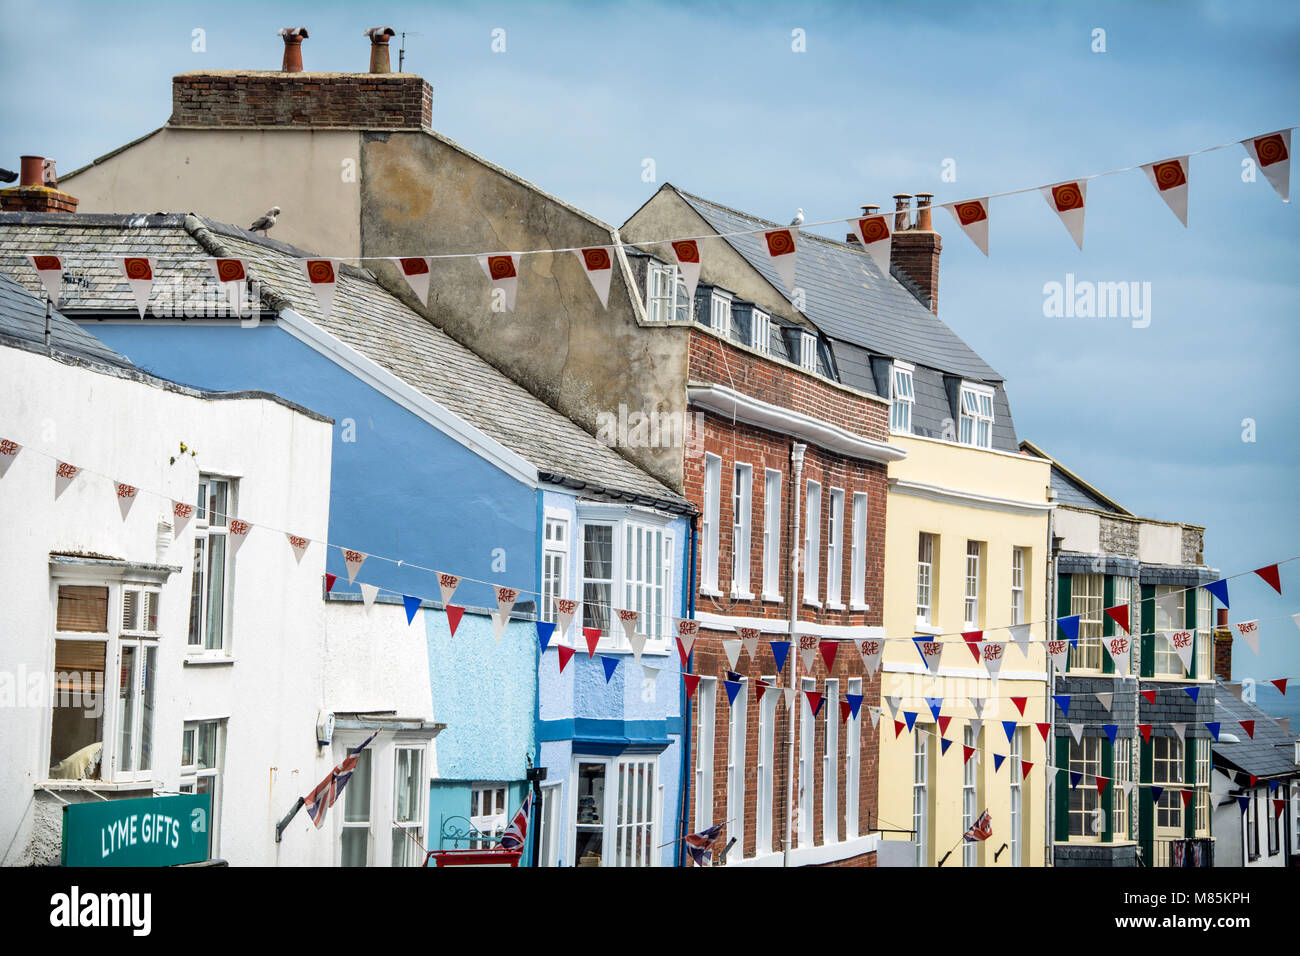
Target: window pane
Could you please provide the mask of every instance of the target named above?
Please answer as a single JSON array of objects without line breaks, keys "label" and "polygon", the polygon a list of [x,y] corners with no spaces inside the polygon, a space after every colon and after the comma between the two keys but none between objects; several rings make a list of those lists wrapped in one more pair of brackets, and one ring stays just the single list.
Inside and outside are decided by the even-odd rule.
[{"label": "window pane", "polygon": [[104,691],[106,644],[98,641],[55,640],[54,688],[56,692],[53,704],[50,756],[51,765],[50,779],[99,779],[102,752]]},{"label": "window pane", "polygon": [[153,723],[154,725],[157,646],[153,643],[147,643],[142,646],[142,683],[140,748],[139,770],[151,770]]},{"label": "window pane", "polygon": [[207,592],[206,630],[204,645],[205,649],[220,649],[223,645],[223,635],[226,539],[224,535],[213,535],[208,539]]},{"label": "window pane", "polygon": [[[344,827],[342,833],[342,842],[341,865],[345,867],[363,867],[367,865],[368,849],[370,830],[365,827]],[[350,784],[346,793],[356,784]]]},{"label": "window pane", "polygon": [[204,593],[203,578],[205,563],[205,554],[206,538],[196,536],[194,541],[193,572],[191,592],[190,617],[188,636],[188,643],[195,646],[202,644],[202,637],[201,626],[203,597]]},{"label": "window pane", "polygon": [[420,751],[413,748],[400,748],[395,750],[394,819],[397,823],[419,822],[422,804],[420,786],[422,755]]},{"label": "window pane", "polygon": [[207,519],[210,526],[217,527],[224,527],[227,523],[229,507],[228,482],[221,479],[209,479],[207,483],[208,500]]},{"label": "window pane", "polygon": [[108,590],[105,586],[59,586],[56,629],[62,632],[84,632],[107,633],[107,616]]},{"label": "window pane", "polygon": [[370,818],[371,786],[371,752],[368,747],[360,752],[357,765],[344,790],[344,822],[368,822]]},{"label": "window pane", "polygon": [[613,528],[605,525],[585,525],[584,530],[584,551],[583,555],[584,579],[583,612],[584,626],[600,628],[607,632],[609,625],[609,609],[612,601],[613,549]]},{"label": "window pane", "polygon": [[123,646],[120,651],[120,666],[117,715],[118,737],[117,769],[121,771],[132,771],[134,767],[135,718],[138,696],[137,649],[133,646]]}]

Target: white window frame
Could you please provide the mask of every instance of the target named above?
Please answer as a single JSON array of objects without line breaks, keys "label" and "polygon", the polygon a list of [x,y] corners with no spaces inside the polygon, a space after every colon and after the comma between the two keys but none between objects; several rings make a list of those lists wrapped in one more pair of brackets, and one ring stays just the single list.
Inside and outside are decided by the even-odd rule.
[{"label": "white window frame", "polygon": [[843,553],[844,490],[832,487],[830,491],[830,503],[826,551],[827,569],[826,592],[826,604],[828,608],[839,610],[844,608],[842,580]]},{"label": "white window frame", "polygon": [[499,839],[504,833],[508,823],[508,814],[512,811],[509,807],[509,786],[502,782],[480,782],[472,786],[470,792],[470,807],[469,818],[471,825],[487,838],[470,840],[468,849],[493,849],[499,845]]},{"label": "white window frame", "polygon": [[715,289],[710,294],[710,329],[724,338],[730,338],[732,325],[731,319],[732,305],[732,297],[726,293]]},{"label": "white window frame", "polygon": [[865,599],[866,553],[866,536],[869,517],[869,509],[868,494],[858,492],[853,494],[852,509],[850,596],[850,610],[868,610]]},{"label": "white window frame", "polygon": [[820,576],[821,498],[821,483],[810,479],[806,483],[804,570],[804,603],[819,606]]},{"label": "white window frame", "polygon": [[[433,764],[431,742],[427,736],[418,733],[383,731],[369,744],[371,784],[368,822],[346,825],[367,829],[367,867],[389,867],[393,865],[393,835],[396,828],[415,832],[416,838],[425,849],[429,848],[429,788]],[[415,788],[420,804],[410,821],[396,821],[397,795],[395,789],[397,778],[396,752],[400,750],[417,750],[420,756],[419,785]],[[332,743],[332,767],[346,758],[347,751],[363,742],[373,731],[357,729],[336,730]],[[328,813],[334,821],[334,862],[337,867],[342,862],[342,839],[347,796],[356,782],[355,772],[338,803]],[[411,866],[423,866],[424,856],[408,839]]]},{"label": "white window frame", "polygon": [[933,626],[935,615],[937,575],[936,576],[937,562],[935,556],[939,535],[927,532],[919,532],[918,539],[916,620],[918,627],[928,628]]},{"label": "white window frame", "polygon": [[912,434],[912,414],[915,400],[914,385],[914,366],[904,362],[894,361],[891,366],[890,379],[890,398],[892,403],[890,414],[890,431],[899,434]]},{"label": "white window frame", "polygon": [[1195,651],[1194,662],[1196,666],[1196,680],[1208,680],[1212,678],[1211,650],[1213,646],[1213,614],[1212,595],[1202,587],[1196,590],[1196,606]]},{"label": "white window frame", "polygon": [[840,827],[838,801],[839,757],[839,679],[829,678],[825,681],[822,711],[824,719],[822,789],[823,818],[822,823],[822,840],[824,846],[840,842]]},{"label": "white window frame", "polygon": [[[231,476],[203,473],[199,477],[198,502],[192,523],[194,531],[192,554],[194,565],[191,571],[192,577],[201,582],[199,590],[202,597],[196,610],[191,596],[190,619],[191,626],[187,634],[186,651],[187,655],[225,657],[231,655],[232,604],[235,563],[232,558],[228,529],[230,521],[238,515],[239,480]],[[216,644],[208,647],[208,637],[211,596],[210,592],[209,555],[213,542],[219,538],[223,543],[223,574],[220,631]],[[207,493],[208,485],[215,482],[224,484],[226,488],[226,514],[220,514],[211,507],[211,498]],[[220,520],[214,524],[214,516]]]},{"label": "white window frame", "polygon": [[815,374],[818,368],[817,347],[817,336],[812,332],[801,330],[799,344],[799,365],[804,370]]},{"label": "white window frame", "polygon": [[994,422],[994,390],[988,386],[962,381],[959,400],[959,441],[963,444],[986,449],[992,449],[992,434]]},{"label": "white window frame", "polygon": [[652,322],[690,321],[690,310],[685,281],[677,265],[650,260],[647,270],[646,303],[647,319]]},{"label": "white window frame", "polygon": [[[631,648],[613,612],[614,608],[639,611],[638,633],[647,637],[644,652],[668,654],[672,637],[672,618],[677,612],[674,603],[674,576],[676,535],[669,525],[671,517],[645,511],[630,511],[624,507],[584,503],[578,510],[574,542],[578,552],[574,587],[576,598],[582,602],[582,626],[602,628],[597,650],[630,652]],[[609,527],[612,551],[611,578],[587,578],[585,547],[588,527]],[[653,578],[654,560],[635,550],[655,536],[662,540],[657,583]],[[588,584],[608,585],[610,601],[587,600]],[[636,577],[638,570],[651,573],[649,580]],[[655,614],[653,600],[661,597]],[[634,550],[629,562],[629,548]]]},{"label": "white window frame", "polygon": [[773,844],[772,823],[774,812],[775,745],[776,705],[783,696],[775,675],[768,675],[763,678],[770,686],[759,702],[758,741],[757,766],[756,828],[755,855],[759,856],[771,853]]},{"label": "white window frame", "polygon": [[1025,596],[1025,576],[1026,556],[1028,549],[1020,546],[1013,546],[1012,551],[1011,580],[1011,624],[1024,624],[1026,611]]},{"label": "white window frame", "polygon": [[1082,774],[1080,782],[1069,790],[1069,842],[1097,843],[1101,841],[1104,829],[1104,824],[1094,830],[1094,813],[1100,806],[1100,798],[1095,785],[1095,779],[1101,773],[1102,759],[1101,737],[1084,735],[1079,742],[1070,736],[1068,744],[1068,771]]},{"label": "white window frame", "polygon": [[561,823],[564,818],[563,785],[561,781],[541,783],[541,814],[538,830],[543,845],[539,848],[539,865],[543,867],[559,867],[563,835]]},{"label": "white window frame", "polygon": [[[408,866],[422,866],[424,862],[422,849],[427,849],[427,811],[429,792],[428,749],[424,742],[398,741],[390,748],[391,772],[388,777],[392,780],[392,810],[388,821],[390,864],[395,865],[392,847],[394,842],[403,847]],[[417,762],[415,786],[416,806],[404,819],[398,819],[398,774],[400,767],[398,755],[402,753],[411,753]],[[402,837],[400,843],[396,838],[400,833]]]},{"label": "white window frame", "polygon": [[1070,648],[1067,666],[1068,673],[1102,673],[1104,652],[1102,645],[1103,616],[1105,576],[1100,574],[1086,574],[1076,573],[1071,576],[1070,614],[1079,616],[1078,646]]},{"label": "white window frame", "polygon": [[[200,782],[210,796],[207,822],[209,834],[209,858],[220,858],[220,826],[225,754],[227,718],[186,721],[183,725],[180,779],[178,790],[182,793],[199,793]],[[216,739],[213,745],[213,765],[200,764],[200,735],[205,729]],[[191,759],[185,760],[187,748]]]},{"label": "white window frame", "polygon": [[918,867],[928,866],[930,837],[929,788],[930,773],[929,744],[929,734],[921,730],[919,724],[914,728],[913,739],[913,783],[912,787],[913,805],[913,837],[915,844],[914,864]]},{"label": "white window frame", "polygon": [[715,750],[717,691],[717,678],[702,675],[696,690],[697,713],[696,717],[697,729],[695,787],[695,832],[700,832],[713,825]]},{"label": "white window frame", "polygon": [[1157,585],[1154,589],[1154,597],[1158,599],[1169,594],[1177,593],[1177,622],[1169,620],[1157,599],[1154,606],[1157,637],[1154,644],[1153,676],[1157,678],[1185,679],[1187,673],[1177,653],[1163,637],[1165,631],[1186,630],[1186,590],[1176,586]]},{"label": "white window frame", "polygon": [[967,631],[981,628],[982,558],[984,550],[984,542],[968,540],[966,552],[964,612],[964,624]]},{"label": "white window frame", "polygon": [[1019,867],[1023,865],[1023,805],[1024,791],[1023,784],[1024,728],[1017,728],[1012,735],[1010,743],[1009,765],[1010,785],[1008,823],[1010,859],[1011,867]]},{"label": "white window frame", "polygon": [[738,858],[743,858],[745,839],[745,798],[749,791],[746,761],[748,720],[747,705],[750,688],[747,677],[742,677],[735,701],[730,704],[727,779],[727,823],[725,830],[728,842],[733,836],[737,842],[733,850]]},{"label": "white window frame", "polygon": [[815,720],[807,693],[816,689],[816,680],[804,677],[801,681],[798,705],[800,712],[798,771],[799,776],[798,807],[798,847],[803,848],[813,845],[814,800],[815,788],[814,750],[815,738]]},{"label": "white window frame", "polygon": [[[663,784],[660,771],[660,755],[652,753],[627,753],[612,757],[574,754],[571,761],[570,789],[574,796],[574,805],[568,808],[567,843],[567,857],[576,865],[576,804],[578,773],[580,764],[603,765],[605,772],[604,805],[601,809],[602,843],[602,866],[618,866],[620,853],[630,845],[632,827],[650,824],[639,842],[644,858],[651,867],[659,867],[662,855]],[[651,820],[620,823],[619,780],[624,770],[647,765],[651,766],[653,778],[649,793],[643,793],[642,809],[651,813]]]},{"label": "white window frame", "polygon": [[1155,837],[1159,839],[1181,838],[1184,831],[1184,811],[1179,791],[1184,783],[1186,754],[1183,741],[1175,737],[1158,736],[1152,739],[1153,784],[1164,787],[1164,791],[1154,809]]},{"label": "white window frame", "polygon": [[[845,789],[845,821],[844,840],[849,841],[857,839],[859,835],[859,814],[861,723],[868,704],[864,700],[860,706],[857,719],[851,715],[846,722],[844,771]],[[846,694],[853,695],[862,695],[862,678],[848,678]]]},{"label": "white window frame", "polygon": [[733,475],[733,545],[732,596],[739,599],[753,599],[750,589],[751,559],[752,492],[753,467],[745,463],[735,463]]},{"label": "white window frame", "polygon": [[[963,833],[967,832],[974,824],[979,812],[977,800],[977,772],[978,760],[974,759],[964,761],[962,785]],[[978,865],[978,842],[962,840],[962,863],[964,867],[973,867]],[[963,745],[976,749],[976,737],[969,724],[963,728]]]},{"label": "white window frame", "polygon": [[571,523],[567,515],[558,513],[547,513],[544,517],[544,527],[541,620],[555,622],[557,618],[555,601],[569,595],[569,560],[572,544],[570,531]]},{"label": "white window frame", "polygon": [[1131,778],[1132,738],[1117,737],[1112,748],[1112,780],[1108,787],[1111,798],[1111,828],[1113,841],[1127,841],[1129,832],[1129,811],[1126,784]]},{"label": "white window frame", "polygon": [[718,574],[719,556],[719,536],[721,487],[721,457],[706,452],[704,472],[701,541],[701,590],[707,594],[720,595]]},{"label": "white window frame", "polygon": [[763,581],[762,585],[763,599],[769,601],[781,601],[780,586],[781,548],[781,522],[783,474],[780,470],[766,469],[764,494],[763,567]]},{"label": "white window frame", "polygon": [[753,349],[765,354],[770,354],[770,315],[756,308],[751,312],[751,329],[750,344]]}]

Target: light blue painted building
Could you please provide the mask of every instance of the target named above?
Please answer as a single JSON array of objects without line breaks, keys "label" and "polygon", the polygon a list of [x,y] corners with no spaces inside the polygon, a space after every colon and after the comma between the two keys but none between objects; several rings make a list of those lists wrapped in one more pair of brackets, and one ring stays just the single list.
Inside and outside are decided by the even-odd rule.
[{"label": "light blue painted building", "polygon": [[[419,596],[435,720],[447,726],[437,738],[427,819],[427,848],[465,847],[472,831],[499,834],[523,799],[529,763],[545,768],[541,810],[529,837],[541,831],[543,864],[568,865],[598,856],[602,864],[672,865],[675,848],[652,849],[676,837],[681,766],[681,680],[672,619],[684,615],[690,506],[684,499],[601,444],[389,295],[366,272],[340,267],[330,312],[325,314],[290,246],[191,216],[0,215],[0,268],[37,292],[41,286],[23,253],[55,249],[65,260],[63,311],[143,368],[173,381],[210,389],[263,389],[335,419],[329,541],[369,555],[351,585],[341,550],[331,547],[326,570],[338,576],[328,602],[360,601],[359,583],[380,587],[380,603]],[[235,317],[209,268],[211,256],[243,258],[256,293],[256,322]],[[144,322],[112,256],[154,256],[156,279]],[[584,601],[567,636],[556,635],[544,655],[537,639],[536,614],[554,621],[556,598]],[[643,673],[613,609],[643,610],[639,627],[647,637]],[[452,601],[467,610],[453,638],[434,569],[463,577]],[[498,640],[489,611],[497,607],[492,584],[520,589],[513,617]],[[582,625],[604,629],[596,657],[588,659]],[[558,644],[582,648],[560,674]],[[617,662],[607,682],[605,660]]]}]

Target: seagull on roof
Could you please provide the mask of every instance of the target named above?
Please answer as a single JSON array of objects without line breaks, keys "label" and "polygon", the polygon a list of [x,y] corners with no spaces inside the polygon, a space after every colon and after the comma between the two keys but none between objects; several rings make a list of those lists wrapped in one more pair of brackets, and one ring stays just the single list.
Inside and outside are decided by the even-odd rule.
[{"label": "seagull on roof", "polygon": [[804,221],[804,209],[799,208],[796,215],[789,225],[791,226],[800,226]]},{"label": "seagull on roof", "polygon": [[276,224],[277,218],[281,211],[280,207],[274,205],[268,212],[254,221],[249,228],[249,232],[254,232],[261,231],[265,237],[268,230]]}]

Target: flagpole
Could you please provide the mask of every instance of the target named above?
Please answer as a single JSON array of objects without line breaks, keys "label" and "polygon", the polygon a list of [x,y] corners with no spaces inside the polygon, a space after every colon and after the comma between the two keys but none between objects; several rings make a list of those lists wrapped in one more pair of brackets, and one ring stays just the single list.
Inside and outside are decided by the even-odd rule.
[{"label": "flagpole", "polygon": [[305,799],[301,795],[286,816],[277,823],[276,829],[275,842],[280,844],[283,832],[305,803]]}]

